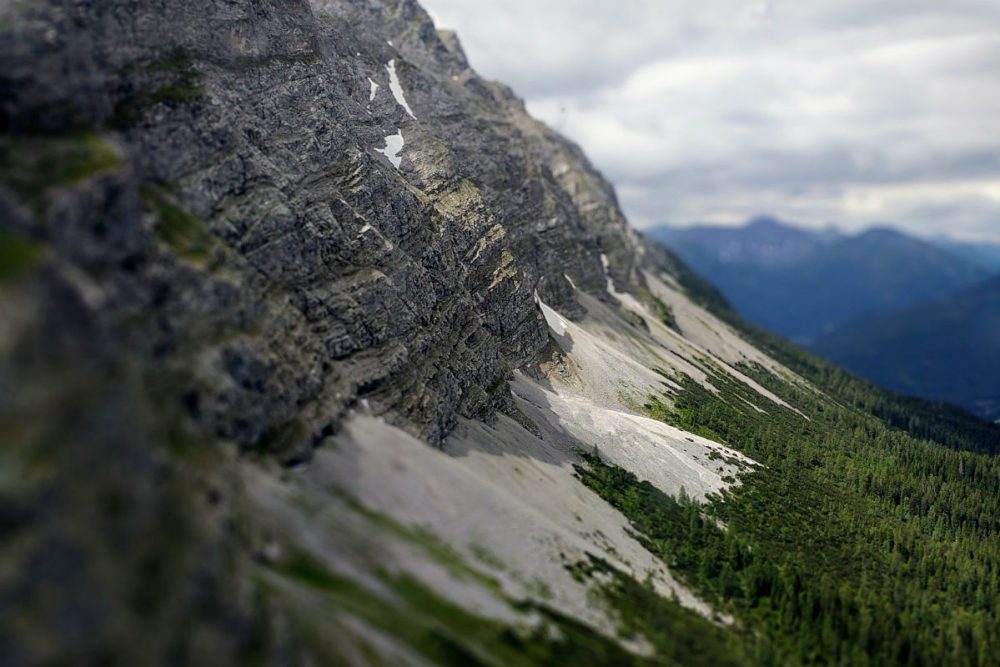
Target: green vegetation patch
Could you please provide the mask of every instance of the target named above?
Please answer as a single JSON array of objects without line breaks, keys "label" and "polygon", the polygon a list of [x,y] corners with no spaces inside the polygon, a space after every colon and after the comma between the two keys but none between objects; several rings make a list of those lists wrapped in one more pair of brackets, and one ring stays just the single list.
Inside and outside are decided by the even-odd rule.
[{"label": "green vegetation patch", "polygon": [[183,51],[177,51],[162,59],[144,65],[127,68],[134,77],[140,74],[157,82],[120,100],[116,106],[110,123],[114,128],[125,129],[136,124],[151,108],[161,104],[172,106],[189,104],[198,100],[204,96],[204,90],[199,84],[199,76],[194,67],[193,59]]},{"label": "green vegetation patch", "polygon": [[[144,200],[148,208],[156,214],[158,219],[155,228],[156,235],[169,246],[180,256],[191,261],[200,262],[207,260],[218,242],[204,221],[188,213],[174,203],[161,191],[148,187],[143,193]],[[275,433],[271,439],[280,439],[281,433]],[[269,441],[269,446],[276,443]]]},{"label": "green vegetation patch", "polygon": [[[275,567],[277,573],[326,598],[336,609],[351,614],[394,637],[434,664],[448,666],[528,667],[537,665],[622,666],[704,665],[708,666],[741,664],[739,648],[722,629],[601,562],[598,566],[611,582],[601,585],[599,596],[621,614],[622,630],[629,635],[650,637],[657,653],[650,657],[637,656],[607,637],[543,604],[510,601],[512,607],[542,619],[536,626],[513,627],[472,613],[441,596],[410,575],[380,572],[379,579],[392,591],[395,601],[378,596],[350,579],[329,571],[320,561],[306,552],[295,552]],[[324,620],[313,616],[311,622],[321,624]]]},{"label": "green vegetation patch", "polygon": [[723,667],[747,664],[749,659],[742,634],[716,625],[695,612],[685,608],[676,601],[665,598],[658,594],[649,583],[643,584],[617,571],[612,574],[611,582],[599,588],[600,594],[619,617],[619,634],[628,637],[641,637],[653,645],[657,663],[672,665],[701,665]]},{"label": "green vegetation patch", "polygon": [[0,228],[0,284],[10,281],[28,271],[38,264],[42,255],[42,249],[38,244],[11,230]]},{"label": "green vegetation patch", "polygon": [[[497,580],[468,565],[456,549],[441,540],[434,534],[422,528],[405,526],[391,517],[364,505],[352,498],[345,496],[345,501],[355,511],[364,516],[374,524],[394,535],[421,548],[435,561],[447,569],[455,576],[475,582],[484,587],[498,593],[502,590]],[[487,552],[483,547],[473,548],[473,555],[481,559]]]},{"label": "green vegetation patch", "polygon": [[725,440],[715,431],[699,422],[697,415],[691,404],[703,396],[712,394],[696,383],[691,382],[694,386],[689,386],[686,391],[678,395],[672,408],[663,403],[658,397],[651,395],[640,408],[650,417],[689,432],[721,443]]},{"label": "green vegetation patch", "polygon": [[656,296],[650,290],[643,288],[637,289],[637,295],[642,302],[648,307],[656,318],[663,324],[670,329],[680,334],[681,332],[672,307],[664,302]]},{"label": "green vegetation patch", "polygon": [[[308,436],[305,424],[299,418],[294,418],[265,432],[250,448],[251,452],[264,456],[271,456],[289,453]],[[194,251],[190,250],[191,246],[187,242],[191,236],[190,222],[186,221],[182,225],[188,225],[187,229],[181,229],[175,228],[172,235],[165,229],[158,228],[161,237],[182,256],[192,259],[203,259],[211,248],[211,244],[206,247],[198,246]]]},{"label": "green vegetation patch", "polygon": [[[300,552],[292,555],[278,568],[279,572],[307,588],[323,595],[338,608],[351,614],[398,639],[434,664],[448,666],[491,665],[496,667],[547,664],[554,664],[567,640],[550,639],[546,633],[512,628],[502,623],[473,614],[437,594],[411,575],[382,573],[380,577],[399,600],[384,599],[345,577],[332,573],[319,561],[307,553]],[[594,655],[612,655],[625,661],[616,663],[581,662],[577,664],[632,664],[627,653],[612,642],[591,634],[582,644],[601,647]],[[573,635],[586,637],[580,628],[567,625]]]},{"label": "green vegetation patch", "polygon": [[[616,614],[619,622],[618,632],[623,638],[643,639],[651,644],[654,652],[653,664],[712,665],[722,666],[746,664],[748,660],[744,637],[713,623],[699,614],[680,605],[676,600],[665,598],[656,592],[650,582],[640,583],[603,559],[588,553],[588,559],[567,565],[566,569],[581,583],[595,581],[594,596]],[[589,474],[581,466],[578,473]],[[591,462],[599,460],[588,457]]]},{"label": "green vegetation patch", "polygon": [[68,186],[118,168],[121,163],[121,157],[114,146],[96,135],[89,133],[76,133],[62,136],[46,136],[32,135],[0,137],[0,180],[7,184],[24,200],[37,209],[42,208],[43,197],[47,191],[53,188]]}]

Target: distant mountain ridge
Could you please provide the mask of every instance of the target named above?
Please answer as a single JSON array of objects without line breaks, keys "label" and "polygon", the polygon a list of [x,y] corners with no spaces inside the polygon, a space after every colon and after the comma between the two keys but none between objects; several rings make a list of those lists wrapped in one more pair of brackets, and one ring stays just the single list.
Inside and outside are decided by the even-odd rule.
[{"label": "distant mountain ridge", "polygon": [[712,227],[675,228],[663,227],[650,234],[653,238],[669,245],[679,243],[694,252],[704,253],[706,257],[723,264],[745,264],[766,268],[772,268],[797,264],[812,257],[823,247],[841,236],[835,231],[824,233],[788,226],[773,218],[767,217],[753,218],[744,228]]},{"label": "distant mountain ridge", "polygon": [[1000,244],[990,243],[977,243],[965,241],[959,241],[945,237],[930,238],[930,242],[950,252],[973,262],[993,272],[1000,274]]},{"label": "distant mountain ridge", "polygon": [[697,271],[716,285],[737,310],[754,323],[806,346],[859,318],[896,311],[945,296],[987,279],[992,273],[985,266],[935,244],[887,228],[877,228],[849,236],[832,230],[815,231],[798,228],[771,218],[756,218],[742,228],[707,227],[677,228],[663,227],[647,230],[647,236],[673,249]]},{"label": "distant mountain ridge", "polygon": [[903,311],[859,321],[817,341],[812,349],[826,358],[883,386],[903,393],[956,403],[993,421],[1000,419],[1000,276],[951,296],[919,305]]},{"label": "distant mountain ridge", "polygon": [[880,385],[907,394],[954,403],[991,420],[1000,418],[1000,312],[1000,247],[940,239],[924,240],[888,228],[874,228],[852,236],[831,229],[816,231],[796,227],[768,217],[757,217],[742,227],[656,228],[645,233],[674,250],[700,274],[715,284],[730,303],[748,320],[807,347],[818,354]]}]

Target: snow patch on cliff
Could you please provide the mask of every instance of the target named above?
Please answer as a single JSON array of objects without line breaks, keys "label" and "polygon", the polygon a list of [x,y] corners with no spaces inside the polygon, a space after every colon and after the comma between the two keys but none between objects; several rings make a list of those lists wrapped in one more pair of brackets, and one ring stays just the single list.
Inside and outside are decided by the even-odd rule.
[{"label": "snow patch on cliff", "polygon": [[609,272],[609,262],[607,256],[602,252],[600,256],[606,280],[606,286],[607,290],[610,294],[615,295],[615,289],[614,284]]},{"label": "snow patch on cliff", "polygon": [[376,148],[375,151],[384,155],[393,165],[398,170],[400,167],[402,159],[400,153],[403,148],[405,143],[401,130],[397,130],[397,134],[393,135],[389,135],[385,137],[385,147],[381,149]]},{"label": "snow patch on cliff", "polygon": [[555,311],[542,302],[536,292],[535,296],[536,302],[541,309],[544,317],[548,326],[557,336],[561,336],[565,335],[566,329],[566,321]]},{"label": "snow patch on cliff", "polygon": [[405,98],[404,92],[396,70],[395,60],[393,58],[386,66],[390,79],[390,89],[397,103],[416,121],[417,119]]}]

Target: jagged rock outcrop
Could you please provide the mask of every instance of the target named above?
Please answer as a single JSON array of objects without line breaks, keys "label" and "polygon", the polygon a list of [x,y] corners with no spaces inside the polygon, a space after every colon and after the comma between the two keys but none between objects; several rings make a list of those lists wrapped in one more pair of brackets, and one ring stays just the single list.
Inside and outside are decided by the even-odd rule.
[{"label": "jagged rock outcrop", "polygon": [[410,0],[179,0],[170,2],[13,0],[0,6],[0,427],[5,436],[0,527],[5,545],[0,576],[0,653],[15,666],[54,658],[89,664],[112,658],[134,664],[264,660],[283,664],[298,651],[294,632],[276,630],[277,643],[259,646],[266,608],[244,574],[265,540],[240,504],[237,451],[295,464],[340,430],[345,414],[360,406],[432,444],[440,444],[459,418],[487,419],[512,407],[507,379],[546,346],[549,332],[535,302],[536,293],[569,317],[583,314],[571,283],[608,301],[603,253],[616,280],[632,281],[641,248],[617,207],[613,191],[576,147],[531,118],[513,92],[472,72],[454,34],[437,32],[425,12]]},{"label": "jagged rock outcrop", "polygon": [[[458,414],[482,418],[504,403],[503,377],[538,351],[547,338],[532,297],[536,290],[568,314],[579,312],[563,274],[571,273],[585,290],[604,286],[600,252],[609,254],[624,277],[635,249],[611,190],[576,148],[529,117],[512,91],[474,75],[453,36],[440,37],[427,15],[413,2],[300,2],[26,3],[8,8],[3,37],[2,121],[6,129],[4,169],[12,176],[2,202],[6,227],[50,249],[60,265],[51,278],[100,305],[91,309],[105,338],[150,369],[192,371],[182,390],[189,413],[206,432],[251,446],[295,430],[289,457],[299,457],[326,436],[358,398],[430,441],[440,442]],[[379,150],[397,133],[403,140],[398,168]],[[48,166],[68,161],[66,182],[53,181]]]}]

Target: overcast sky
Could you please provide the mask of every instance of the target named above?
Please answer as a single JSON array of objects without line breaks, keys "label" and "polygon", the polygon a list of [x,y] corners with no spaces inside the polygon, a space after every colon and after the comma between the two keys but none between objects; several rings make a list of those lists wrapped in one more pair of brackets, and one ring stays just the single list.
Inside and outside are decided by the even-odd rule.
[{"label": "overcast sky", "polygon": [[757,213],[770,213],[811,227],[834,223],[848,230],[887,222],[920,234],[942,233],[967,238],[1000,240],[1000,0],[464,0],[422,0],[439,27],[456,28],[474,67],[483,75],[509,84],[523,97],[534,114],[582,145],[596,166],[615,184],[622,204],[634,224],[738,223]]}]

